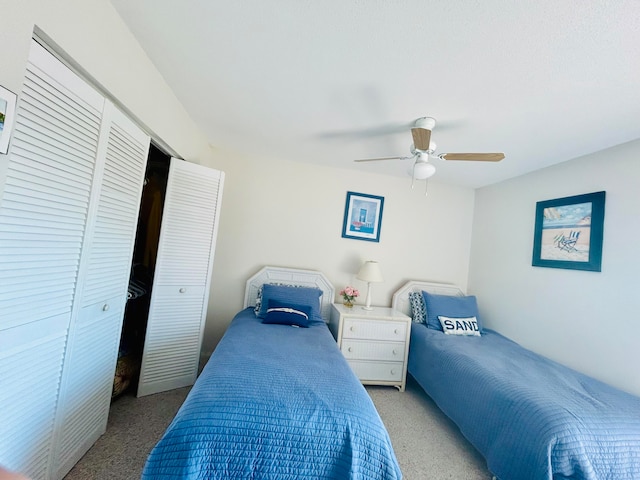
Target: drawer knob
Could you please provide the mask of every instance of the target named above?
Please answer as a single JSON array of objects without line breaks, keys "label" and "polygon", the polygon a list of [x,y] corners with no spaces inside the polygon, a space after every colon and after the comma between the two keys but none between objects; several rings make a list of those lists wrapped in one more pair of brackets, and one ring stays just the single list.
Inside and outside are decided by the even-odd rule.
[{"label": "drawer knob", "polygon": [[352,352],[352,347],[348,347],[347,350],[348,352]]},{"label": "drawer knob", "polygon": [[355,331],[355,330],[354,326],[351,326],[349,330],[352,332]]},{"label": "drawer knob", "polygon": [[398,329],[395,329],[394,332],[394,334],[398,334],[399,333]]},{"label": "drawer knob", "polygon": [[397,374],[396,373],[396,370],[395,369],[391,369],[391,372],[389,372],[393,375]]},{"label": "drawer knob", "polygon": [[395,349],[393,349],[392,353],[394,354],[392,355],[397,355],[397,350]]},{"label": "drawer knob", "polygon": [[104,304],[102,308],[102,310],[106,312],[107,311],[108,311],[110,307],[109,308],[109,304]]},{"label": "drawer knob", "polygon": [[181,293],[185,293],[186,292],[186,288],[183,287],[179,289],[180,294]]}]

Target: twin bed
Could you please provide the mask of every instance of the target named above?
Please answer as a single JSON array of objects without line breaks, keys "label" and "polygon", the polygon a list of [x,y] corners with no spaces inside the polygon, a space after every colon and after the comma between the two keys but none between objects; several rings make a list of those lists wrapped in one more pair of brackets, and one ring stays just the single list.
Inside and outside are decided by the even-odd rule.
[{"label": "twin bed", "polygon": [[[236,315],[176,417],[149,456],[143,474],[144,479],[172,478],[335,479],[389,480],[402,478],[389,436],[367,392],[350,369],[326,325],[335,291],[324,275],[314,271],[266,267],[248,280],[243,310]],[[410,281],[393,294],[393,307],[409,315],[427,315],[426,323],[438,317],[451,317],[440,326],[456,325],[470,335],[448,335],[414,318],[409,355],[409,372],[485,458],[489,469],[499,480],[640,480],[640,398],[629,395],[530,352],[492,330],[483,328],[478,312],[459,322],[461,315],[476,306],[456,286]],[[416,302],[426,290],[427,313],[419,310]],[[319,291],[318,296],[306,296],[310,290]]]},{"label": "twin bed", "polygon": [[[236,315],[175,418],[149,456],[143,474],[144,479],[178,478],[183,479],[358,479],[367,480],[400,479],[401,475],[388,434],[368,394],[348,365],[326,325],[335,293],[330,283],[320,272],[267,267],[248,280],[243,309]],[[311,321],[308,327],[293,327],[276,315],[274,321],[283,323],[264,323],[256,314],[253,307],[258,302],[265,306],[267,301],[262,288],[263,284],[291,284],[303,288],[282,286],[276,293],[292,291],[292,297],[279,297],[274,313],[288,315],[286,304],[295,312],[305,310],[309,290],[320,290],[319,307],[320,320]]]},{"label": "twin bed", "polygon": [[426,291],[432,308],[427,303],[427,324],[415,317],[412,325],[408,371],[444,413],[454,421],[464,435],[486,459],[489,470],[500,480],[640,480],[640,398],[623,392],[534,353],[490,329],[469,330],[467,335],[448,335],[434,328],[438,325],[429,321],[439,316],[464,317],[478,315],[469,302],[459,311],[451,312],[469,299],[456,286],[410,281],[393,295],[393,307],[411,316],[422,314],[414,311],[409,295]]}]

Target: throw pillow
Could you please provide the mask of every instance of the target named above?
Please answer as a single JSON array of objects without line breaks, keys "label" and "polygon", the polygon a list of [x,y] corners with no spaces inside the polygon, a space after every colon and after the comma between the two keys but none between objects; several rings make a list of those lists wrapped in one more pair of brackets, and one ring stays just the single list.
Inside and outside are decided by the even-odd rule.
[{"label": "throw pillow", "polygon": [[425,302],[427,321],[427,327],[442,331],[442,327],[437,316],[444,316],[454,318],[465,318],[476,317],[480,333],[483,331],[483,327],[481,318],[478,313],[476,296],[456,296],[432,294],[423,290],[422,294]]},{"label": "throw pillow", "polygon": [[310,307],[310,322],[323,322],[320,307],[320,298],[323,292],[317,288],[296,286],[298,287],[267,284],[263,284],[262,297],[260,312],[257,316],[263,320],[266,316],[267,310],[270,300],[276,301],[282,303]]},{"label": "throw pillow", "polygon": [[426,310],[423,296],[421,292],[409,292],[409,299],[411,310],[411,315],[413,322],[420,323],[426,323]]},{"label": "throw pillow", "polygon": [[265,317],[262,322],[266,324],[276,324],[297,326],[306,328],[310,325],[311,306],[299,305],[283,303],[269,299]]},{"label": "throw pillow", "polygon": [[462,318],[454,318],[443,316],[438,316],[439,321],[445,334],[452,335],[479,336],[481,335],[479,329],[476,317]]}]

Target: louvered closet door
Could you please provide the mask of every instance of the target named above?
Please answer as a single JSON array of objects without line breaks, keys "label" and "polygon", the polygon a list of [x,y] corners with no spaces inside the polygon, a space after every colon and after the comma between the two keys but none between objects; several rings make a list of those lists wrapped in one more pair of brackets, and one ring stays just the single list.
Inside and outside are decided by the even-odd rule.
[{"label": "louvered closet door", "polygon": [[0,465],[23,472],[32,479],[48,479],[55,417],[63,358],[89,208],[91,187],[98,144],[103,97],[34,42],[30,53],[23,89],[20,95],[0,211]]},{"label": "louvered closet door", "polygon": [[59,412],[57,421],[55,478],[62,478],[106,430],[107,421],[127,292],[143,181],[150,140],[148,136],[114,107],[109,105],[103,119],[105,158],[103,168],[96,176],[99,182],[91,212],[82,264],[79,276],[78,299],[74,308],[62,381]]},{"label": "louvered closet door", "polygon": [[170,169],[163,215],[154,280],[138,390],[138,396],[146,395],[194,384],[197,375],[199,358],[208,300],[224,178],[222,172],[172,158]]}]

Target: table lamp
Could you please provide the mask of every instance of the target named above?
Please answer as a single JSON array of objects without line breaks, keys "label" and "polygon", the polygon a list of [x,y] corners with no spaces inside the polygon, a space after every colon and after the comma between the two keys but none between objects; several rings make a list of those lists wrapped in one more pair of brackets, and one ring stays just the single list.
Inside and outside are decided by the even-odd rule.
[{"label": "table lamp", "polygon": [[371,283],[383,282],[383,278],[379,266],[378,262],[374,261],[366,261],[361,268],[356,277],[358,279],[367,282],[367,292],[365,306],[361,307],[366,310],[372,310],[371,303]]}]

